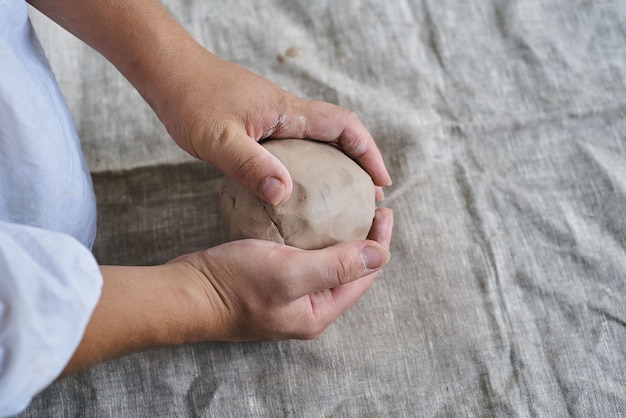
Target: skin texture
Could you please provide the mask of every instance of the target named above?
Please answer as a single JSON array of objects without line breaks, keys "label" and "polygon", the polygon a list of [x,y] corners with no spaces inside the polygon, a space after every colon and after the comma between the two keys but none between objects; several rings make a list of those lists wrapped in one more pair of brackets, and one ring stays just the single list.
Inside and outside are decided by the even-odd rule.
[{"label": "skin texture", "polygon": [[[290,197],[293,186],[287,168],[257,142],[264,138],[308,138],[334,143],[366,170],[377,187],[377,197],[382,198],[382,186],[390,184],[391,180],[372,137],[354,113],[331,104],[297,98],[271,82],[212,54],[196,42],[155,0],[57,0],[53,1],[31,0],[33,6],[103,55],[127,78],[152,108],[177,144],[192,155],[215,166],[271,205],[283,204]],[[68,374],[109,358],[156,346],[211,340],[240,341],[264,339],[313,338],[359,299],[372,283],[376,273],[389,259],[388,248],[393,221],[390,209],[378,209],[368,240],[345,242],[322,250],[306,251],[257,240],[238,241],[184,256],[164,265],[145,267],[103,266],[103,291],[80,344],[64,371]]]},{"label": "skin texture", "polygon": [[291,198],[280,206],[272,206],[260,200],[235,181],[227,177],[223,180],[220,205],[222,217],[231,240],[247,238],[264,239],[305,249],[319,249],[347,240],[365,239],[371,226],[375,209],[375,188],[368,174],[336,147],[320,142],[289,139],[267,141],[262,145],[283,162],[290,173],[294,186]]}]

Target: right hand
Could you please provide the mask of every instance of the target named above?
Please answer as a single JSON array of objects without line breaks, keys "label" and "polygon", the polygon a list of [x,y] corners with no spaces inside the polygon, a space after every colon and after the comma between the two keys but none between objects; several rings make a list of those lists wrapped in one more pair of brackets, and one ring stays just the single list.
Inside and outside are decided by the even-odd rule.
[{"label": "right hand", "polygon": [[256,340],[308,339],[316,337],[340,315],[352,306],[371,285],[377,273],[389,260],[388,250],[393,222],[393,212],[386,208],[378,208],[368,240],[345,242],[324,249],[307,251],[266,241],[256,240],[235,241],[206,250],[183,256],[171,261],[187,272],[186,277],[193,281],[204,301],[204,314],[199,319],[206,324],[195,340],[251,341]]}]

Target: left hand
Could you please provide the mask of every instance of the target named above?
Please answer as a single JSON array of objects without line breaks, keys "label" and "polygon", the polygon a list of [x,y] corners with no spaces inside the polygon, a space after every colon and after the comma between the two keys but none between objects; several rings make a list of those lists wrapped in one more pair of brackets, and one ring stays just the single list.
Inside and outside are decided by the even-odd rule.
[{"label": "left hand", "polygon": [[259,197],[274,205],[284,203],[292,192],[292,183],[289,174],[281,162],[258,144],[259,140],[269,137],[280,138],[304,138],[335,143],[367,171],[377,186],[377,199],[382,198],[382,187],[390,184],[391,180],[379,151],[370,134],[354,113],[331,104],[297,98],[270,81],[212,54],[195,41],[156,0],[119,0],[111,3],[94,0],[29,0],[32,5],[102,54],[121,71],[154,110],[176,142],[190,154],[213,165],[238,181]]},{"label": "left hand", "polygon": [[[289,174],[281,162],[257,143],[264,138],[305,138],[334,143],[368,172],[377,186],[383,186],[391,182],[379,150],[369,132],[353,112],[325,102],[302,99],[292,95],[272,82],[231,63],[220,59],[198,46],[188,55],[194,57],[193,64],[182,67],[176,77],[175,99],[169,98],[169,105],[155,108],[171,135],[180,146],[192,155],[215,166],[242,184],[260,198],[274,205],[284,203],[292,192],[292,183]],[[377,187],[377,193],[380,198],[381,190]]]}]

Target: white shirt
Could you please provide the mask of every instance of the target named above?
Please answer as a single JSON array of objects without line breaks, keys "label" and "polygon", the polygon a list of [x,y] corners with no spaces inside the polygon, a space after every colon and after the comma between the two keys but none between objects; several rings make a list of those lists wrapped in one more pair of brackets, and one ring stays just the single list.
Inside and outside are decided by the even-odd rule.
[{"label": "white shirt", "polygon": [[80,341],[89,318],[99,298],[102,280],[97,263],[89,249],[95,237],[96,223],[95,199],[90,178],[71,117],[42,49],[31,27],[25,2],[18,0],[0,0],[0,416],[16,414],[25,408],[33,397],[56,378],[70,359]]}]

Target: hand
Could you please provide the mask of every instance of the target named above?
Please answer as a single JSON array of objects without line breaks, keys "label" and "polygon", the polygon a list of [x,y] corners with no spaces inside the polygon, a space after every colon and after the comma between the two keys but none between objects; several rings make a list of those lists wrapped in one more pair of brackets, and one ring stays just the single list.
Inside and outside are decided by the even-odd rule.
[{"label": "hand", "polygon": [[[162,266],[137,267],[103,266],[104,288],[80,344],[64,371],[67,374],[111,357],[156,346],[214,339],[237,340],[314,337],[360,298],[371,284],[378,269],[388,261],[387,253],[393,221],[390,209],[379,209],[368,241],[345,242],[322,250],[305,251],[260,241],[239,241],[182,257]],[[285,202],[291,194],[292,182],[284,166],[257,143],[262,138],[306,138],[335,143],[367,171],[377,186],[378,199],[382,194],[380,187],[389,184],[391,180],[372,137],[354,114],[331,104],[298,99],[272,83],[206,51],[154,0],[121,0],[114,2],[91,0],[60,0],[52,2],[29,0],[32,5],[102,54],[119,69],[153,108],[176,142],[190,153],[216,166],[246,186],[255,194],[273,204]]]},{"label": "hand", "polygon": [[335,143],[370,174],[377,188],[377,198],[382,199],[382,187],[391,183],[390,177],[372,137],[354,113],[331,104],[297,98],[271,82],[209,52],[195,41],[156,0],[119,0],[111,3],[94,0],[59,0],[53,1],[29,0],[32,5],[101,53],[118,68],[152,107],[176,142],[189,153],[215,166],[244,185],[256,195],[274,205],[284,203],[292,192],[292,182],[284,165],[257,143],[263,138],[306,138]]},{"label": "hand", "polygon": [[154,347],[212,340],[231,341],[299,338],[306,339],[316,337],[332,322],[355,303],[371,285],[378,271],[389,259],[388,249],[393,223],[393,215],[391,209],[381,208],[377,212],[368,240],[341,243],[321,250],[306,251],[265,241],[247,240],[231,242],[214,248],[180,257],[164,265],[140,267],[134,266],[101,266],[104,282],[102,293],[79,345],[63,372],[67,375],[107,359]]},{"label": "hand", "polygon": [[[171,135],[181,147],[193,155],[217,167],[264,200],[275,205],[283,203],[288,199],[292,191],[292,182],[288,172],[281,162],[258,144],[259,140],[267,138],[306,138],[335,143],[367,171],[377,186],[385,186],[391,181],[379,151],[371,135],[355,114],[347,110],[328,103],[297,98],[268,80],[231,63],[219,59],[200,47],[192,48],[186,57],[194,57],[193,64],[182,67],[176,75],[176,87],[169,90],[172,95],[153,100],[154,106]],[[159,106],[160,99],[171,103],[167,106]],[[382,199],[382,190],[378,187],[377,197]]]},{"label": "hand", "polygon": [[190,279],[205,298],[205,327],[198,339],[238,341],[261,340],[279,340],[292,338],[309,339],[317,336],[340,315],[353,305],[371,285],[378,271],[389,259],[388,249],[393,221],[392,210],[379,208],[368,241],[346,242],[320,250],[306,251],[265,241],[253,240],[234,241],[208,250],[187,255],[173,260],[170,264],[178,264],[187,270],[185,277]]}]

